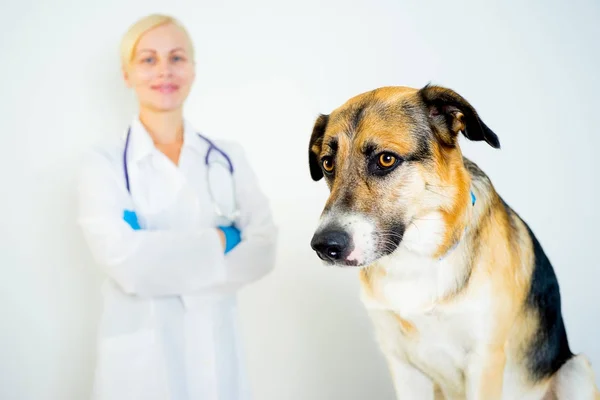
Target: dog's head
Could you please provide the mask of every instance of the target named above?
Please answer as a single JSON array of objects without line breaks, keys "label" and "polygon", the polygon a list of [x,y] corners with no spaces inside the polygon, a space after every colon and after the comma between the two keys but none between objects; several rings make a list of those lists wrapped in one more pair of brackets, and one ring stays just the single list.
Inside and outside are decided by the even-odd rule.
[{"label": "dog's head", "polygon": [[466,211],[471,204],[470,181],[458,143],[459,132],[472,141],[484,141],[496,149],[500,147],[498,138],[482,121],[473,107],[461,96],[450,89],[429,85],[419,90],[403,87],[384,87],[352,98],[328,115],[320,115],[315,122],[309,146],[309,163],[312,179],[317,181],[324,177],[330,192],[317,229],[310,245],[324,261],[338,265],[364,266],[394,252],[401,243],[412,251],[434,257],[449,249],[464,231]]}]

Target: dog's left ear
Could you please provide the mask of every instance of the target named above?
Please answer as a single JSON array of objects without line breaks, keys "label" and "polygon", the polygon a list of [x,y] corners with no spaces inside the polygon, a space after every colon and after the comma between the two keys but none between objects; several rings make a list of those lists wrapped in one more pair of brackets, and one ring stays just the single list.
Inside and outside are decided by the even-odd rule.
[{"label": "dog's left ear", "polygon": [[431,122],[442,142],[450,146],[454,146],[459,132],[462,132],[465,137],[473,141],[485,141],[494,148],[500,148],[500,143],[497,136],[479,117],[476,111],[469,103],[469,102],[453,90],[433,85],[427,85],[418,92],[421,98],[427,108]]},{"label": "dog's left ear", "polygon": [[315,122],[309,144],[309,164],[311,176],[314,181],[317,181],[324,177],[318,157],[320,153],[323,139],[326,128],[329,120],[329,116],[321,113]]}]

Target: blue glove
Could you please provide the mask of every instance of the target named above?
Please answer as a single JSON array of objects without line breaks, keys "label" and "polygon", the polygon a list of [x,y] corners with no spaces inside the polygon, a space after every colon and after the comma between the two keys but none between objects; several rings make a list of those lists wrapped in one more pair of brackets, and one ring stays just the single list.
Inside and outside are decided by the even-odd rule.
[{"label": "blue glove", "polygon": [[141,229],[138,221],[136,213],[133,211],[128,210],[124,210],[123,219],[135,230],[139,230]]},{"label": "blue glove", "polygon": [[225,246],[225,254],[232,250],[236,245],[240,243],[241,239],[241,233],[236,227],[232,225],[233,226],[221,226],[217,227],[224,232],[226,245]]}]

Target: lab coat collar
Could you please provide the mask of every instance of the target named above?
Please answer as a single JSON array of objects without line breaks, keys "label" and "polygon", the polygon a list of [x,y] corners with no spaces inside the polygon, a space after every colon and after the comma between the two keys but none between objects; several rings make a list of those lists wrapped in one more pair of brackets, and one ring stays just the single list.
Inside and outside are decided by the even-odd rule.
[{"label": "lab coat collar", "polygon": [[192,125],[188,120],[184,120],[184,139],[183,148],[189,148],[195,151],[200,155],[203,155],[207,151],[208,145],[205,140],[200,137],[199,134],[200,132],[196,131]]},{"label": "lab coat collar", "polygon": [[[132,121],[130,126],[131,130],[129,148],[129,157],[131,161],[136,162],[141,160],[145,157],[150,155],[157,150],[150,135],[140,120],[139,116],[135,116]],[[184,118],[184,137],[183,148],[189,148],[196,151],[200,154],[202,154],[206,151],[207,145],[205,141],[199,137],[195,130],[189,121]]]},{"label": "lab coat collar", "polygon": [[135,116],[130,124],[129,153],[128,157],[132,162],[136,162],[151,154],[155,149],[153,141],[151,137],[141,122],[139,116]]}]

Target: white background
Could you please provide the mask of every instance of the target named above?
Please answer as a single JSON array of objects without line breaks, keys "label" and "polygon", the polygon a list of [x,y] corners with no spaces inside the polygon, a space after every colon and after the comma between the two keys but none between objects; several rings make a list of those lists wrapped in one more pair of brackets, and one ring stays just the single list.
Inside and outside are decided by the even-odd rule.
[{"label": "white background", "polygon": [[118,62],[119,37],[135,19],[151,12],[170,12],[187,25],[195,41],[199,60],[197,81],[187,105],[186,115],[206,134],[237,139],[245,146],[271,202],[281,232],[276,271],[241,294],[244,332],[253,385],[258,400],[393,399],[393,393],[385,364],[374,343],[371,326],[358,299],[357,270],[325,269],[308,246],[327,193],[324,182],[311,182],[307,162],[308,140],[316,114],[329,111],[355,94],[383,85],[421,86],[429,82],[451,86],[473,103],[486,123],[500,136],[502,150],[462,140],[464,152],[484,168],[502,195],[531,225],[556,268],[562,290],[563,308],[572,347],[589,355],[600,378],[600,267],[598,263],[599,190],[600,94],[600,4],[596,1],[531,2],[511,1],[500,5],[482,1],[360,2],[303,0],[294,3],[271,0],[214,2],[200,1],[131,1],[1,0],[0,51],[0,158],[3,184],[0,253],[0,399],[86,400],[91,383],[95,326],[99,311],[99,276],[74,222],[74,179],[82,152],[95,141],[121,133],[135,111],[134,97],[122,85]]}]

